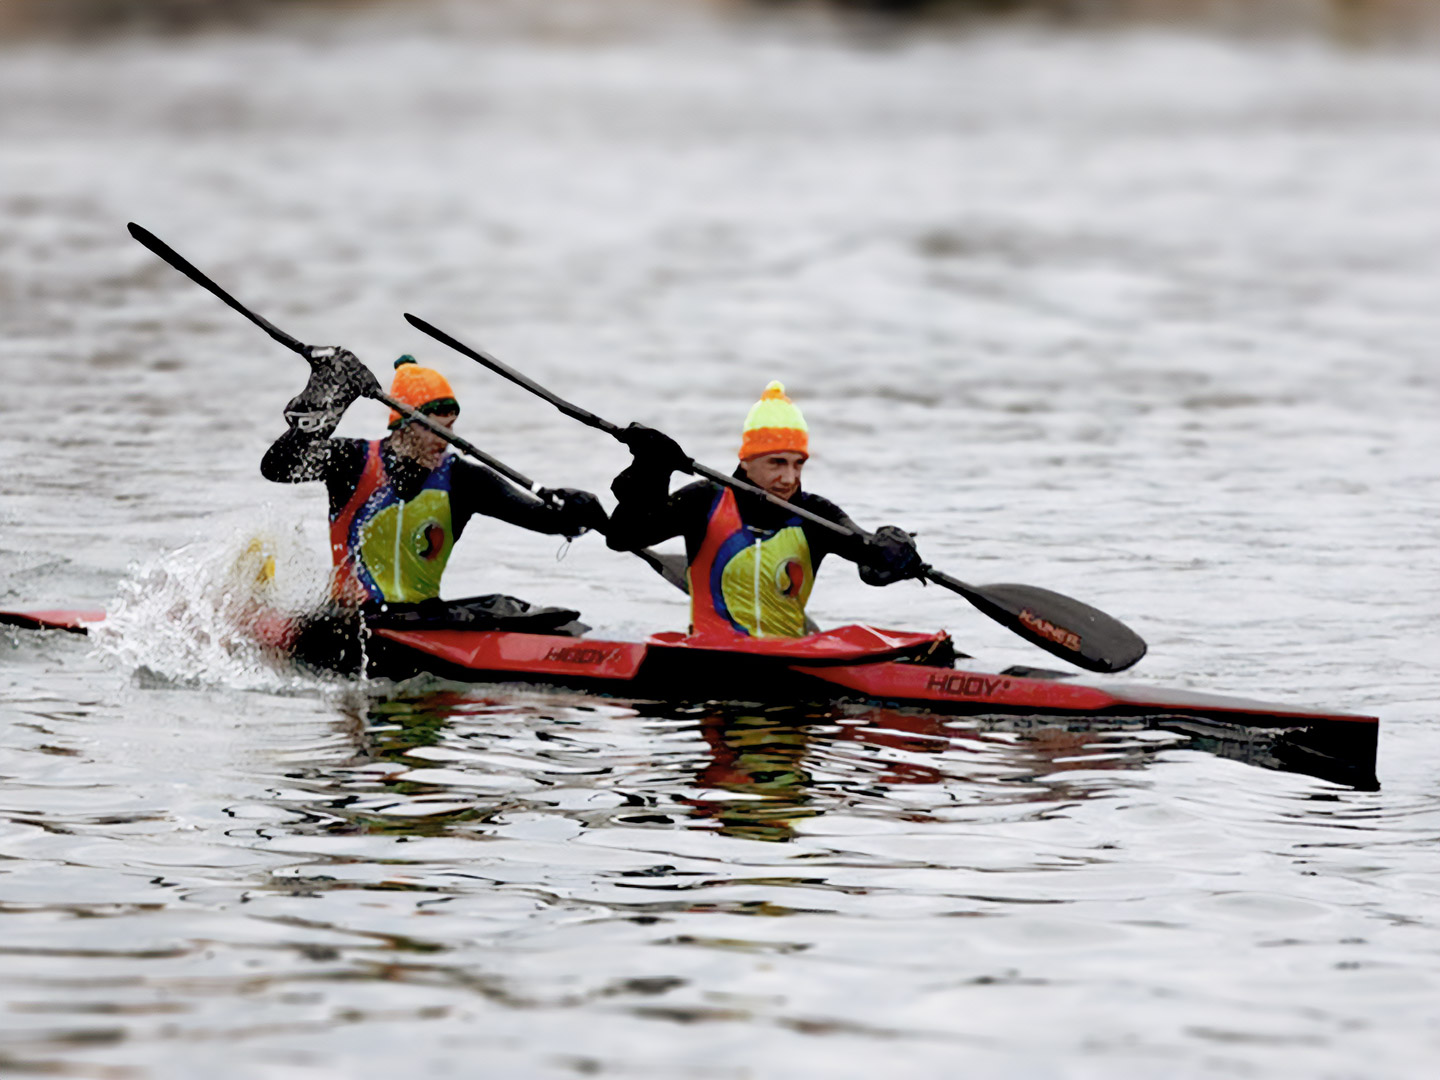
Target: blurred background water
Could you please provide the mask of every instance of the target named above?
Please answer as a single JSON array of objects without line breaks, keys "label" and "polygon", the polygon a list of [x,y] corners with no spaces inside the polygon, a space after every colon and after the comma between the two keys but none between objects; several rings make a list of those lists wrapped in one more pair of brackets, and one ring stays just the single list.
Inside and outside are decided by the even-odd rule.
[{"label": "blurred background water", "polygon": [[[0,630],[0,1071],[86,1077],[576,1076],[968,1075],[1018,1077],[1421,1076],[1437,1047],[1436,704],[1440,225],[1440,71],[1425,44],[1426,4],[1040,5],[992,22],[953,7],[916,20],[802,4],[242,4],[10,4],[0,47],[0,607],[108,607],[116,618],[97,640]],[[1043,584],[1092,601],[1135,626],[1152,648],[1133,678],[1381,715],[1380,792],[1361,792],[1228,759],[1174,734],[934,721],[872,708],[815,713],[673,709],[541,692],[324,684],[266,665],[235,627],[257,550],[276,556],[280,596],[305,597],[323,575],[323,494],[263,482],[257,464],[305,376],[297,359],[128,239],[128,220],[148,226],[269,319],[305,341],[350,345],[380,373],[403,351],[444,368],[461,395],[463,434],[543,483],[605,491],[625,452],[409,329],[406,309],[453,330],[604,416],[665,427],[704,461],[730,461],[743,412],[771,377],[784,380],[813,426],[808,483],[867,524],[906,524],[932,562],[970,580]],[[601,634],[632,637],[684,624],[680,599],[636,560],[476,521],[455,553],[447,593],[503,592],[580,608]],[[963,648],[995,664],[1049,662],[947,593],[909,583],[877,591],[830,564],[811,604],[820,621],[949,628]],[[360,403],[341,433],[377,433],[384,413]]]}]

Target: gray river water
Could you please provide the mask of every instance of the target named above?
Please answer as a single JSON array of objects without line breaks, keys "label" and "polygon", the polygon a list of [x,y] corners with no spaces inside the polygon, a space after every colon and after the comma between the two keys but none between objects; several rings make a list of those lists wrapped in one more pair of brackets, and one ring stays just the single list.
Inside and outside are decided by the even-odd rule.
[{"label": "gray river water", "polygon": [[[1068,37],[1024,29],[876,42],[800,25],[672,16],[622,28],[576,24],[523,30],[380,18],[231,35],[0,47],[0,607],[106,607],[113,619],[92,638],[0,629],[0,1073],[86,1077],[872,1077],[1415,1077],[1440,1050],[1440,747],[1431,729],[1440,701],[1440,67],[1432,54],[1343,53],[1313,42],[1240,43],[1151,33]],[[606,490],[624,449],[410,330],[404,310],[453,330],[604,416],[667,428],[703,461],[731,462],[742,414],[770,378],[783,379],[813,428],[807,483],[864,522],[914,528],[930,561],[972,581],[1024,581],[1083,597],[1128,621],[1151,645],[1131,679],[1380,715],[1379,792],[1363,792],[1218,756],[1176,734],[934,722],[875,709],[817,715],[671,710],[542,691],[324,684],[265,664],[234,625],[251,598],[303,600],[324,569],[322,492],[266,484],[257,465],[304,373],[299,360],[129,240],[128,220],[151,228],[273,322],[306,341],[350,345],[380,373],[403,351],[444,368],[461,396],[461,433],[543,483]],[[450,595],[500,591],[580,608],[598,633],[631,638],[684,624],[684,602],[635,559],[477,520],[451,562]],[[811,607],[819,621],[938,628],[988,664],[1055,663],[939,588],[869,589],[840,563],[824,569]],[[384,412],[360,403],[340,433],[379,432]]]}]

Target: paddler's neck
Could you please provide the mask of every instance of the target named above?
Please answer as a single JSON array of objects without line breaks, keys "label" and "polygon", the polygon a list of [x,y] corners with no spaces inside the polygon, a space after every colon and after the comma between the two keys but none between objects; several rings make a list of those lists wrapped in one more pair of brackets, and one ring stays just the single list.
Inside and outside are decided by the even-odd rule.
[{"label": "paddler's neck", "polygon": [[[751,527],[762,529],[772,529],[777,528],[791,517],[790,511],[758,494],[743,490],[735,492],[737,506],[744,522]],[[753,483],[742,468],[737,468],[732,475],[747,483]],[[801,498],[802,492],[798,491],[785,501],[792,502]]]}]

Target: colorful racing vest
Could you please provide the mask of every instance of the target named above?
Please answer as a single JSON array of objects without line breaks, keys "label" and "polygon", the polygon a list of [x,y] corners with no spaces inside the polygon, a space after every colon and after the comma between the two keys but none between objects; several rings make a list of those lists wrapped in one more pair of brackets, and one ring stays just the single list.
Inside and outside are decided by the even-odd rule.
[{"label": "colorful racing vest", "polygon": [[705,537],[687,572],[692,600],[692,633],[725,632],[757,637],[801,637],[805,635],[805,606],[813,587],[814,571],[808,539],[798,517],[792,517],[776,530],[758,530],[742,523],[733,491],[725,488],[712,504]]},{"label": "colorful racing vest", "polygon": [[331,592],[340,602],[359,603],[367,601],[415,602],[438,597],[443,572],[454,544],[450,497],[452,457],[448,453],[412,499],[402,501],[395,492],[382,460],[379,440],[367,445],[365,464],[352,497],[330,523],[331,551],[335,569]]}]

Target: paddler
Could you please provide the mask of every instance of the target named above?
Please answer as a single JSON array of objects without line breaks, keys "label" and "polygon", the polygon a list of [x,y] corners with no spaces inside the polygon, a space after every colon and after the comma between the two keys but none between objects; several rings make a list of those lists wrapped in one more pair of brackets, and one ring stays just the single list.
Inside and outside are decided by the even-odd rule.
[{"label": "paddler", "polygon": [[[490,470],[453,455],[441,436],[391,410],[388,437],[374,441],[331,437],[344,412],[374,380],[355,355],[341,349],[315,350],[310,382],[284,409],[288,430],[267,450],[260,471],[269,480],[282,483],[324,481],[328,492],[334,602],[349,607],[411,604],[436,600],[451,551],[473,514],[482,514],[542,533],[572,536],[606,524],[606,516],[595,495],[576,489],[559,489],[559,505],[546,504],[515,488]],[[390,396],[447,428],[452,428],[461,407],[445,376],[405,355],[396,360]]]},{"label": "paddler", "polygon": [[[762,497],[701,480],[669,493],[671,472],[688,470],[689,459],[672,438],[643,425],[633,424],[622,434],[635,459],[612,483],[612,490],[619,502],[610,520],[607,544],[618,550],[636,550],[679,535],[685,538],[691,601],[691,633],[724,633],[760,637],[800,637],[809,632],[805,610],[820,563],[830,552],[857,564],[862,581],[879,586],[920,575],[924,567],[910,534],[894,526],[881,527],[869,542],[858,534],[851,539],[810,522]],[[745,419],[735,476],[818,516],[858,532],[857,527],[835,503],[802,489],[801,474],[809,455],[808,424],[780,382],[771,382]]]}]

